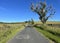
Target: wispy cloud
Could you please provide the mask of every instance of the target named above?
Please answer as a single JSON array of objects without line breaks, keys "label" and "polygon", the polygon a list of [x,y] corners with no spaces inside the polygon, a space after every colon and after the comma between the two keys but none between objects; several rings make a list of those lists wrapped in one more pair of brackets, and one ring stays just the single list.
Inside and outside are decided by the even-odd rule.
[{"label": "wispy cloud", "polygon": [[5,8],[0,6],[0,10],[8,10]]}]

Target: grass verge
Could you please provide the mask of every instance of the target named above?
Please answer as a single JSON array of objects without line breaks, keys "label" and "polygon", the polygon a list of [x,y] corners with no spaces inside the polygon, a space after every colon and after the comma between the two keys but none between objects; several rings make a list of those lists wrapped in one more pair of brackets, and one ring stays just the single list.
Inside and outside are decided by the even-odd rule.
[{"label": "grass verge", "polygon": [[56,43],[60,43],[60,37],[56,36],[49,32],[40,28],[36,27],[36,29],[47,37]]},{"label": "grass verge", "polygon": [[40,26],[40,27],[49,32],[55,35],[60,37],[60,28],[57,28],[49,26],[45,25],[47,26]]},{"label": "grass verge", "polygon": [[0,43],[7,43],[7,41],[13,37],[14,35],[15,37],[15,34],[23,29],[24,27],[22,24],[20,27],[19,25],[16,29],[16,27],[10,28],[6,31],[3,33],[2,34],[0,37],[2,37],[0,39]]}]

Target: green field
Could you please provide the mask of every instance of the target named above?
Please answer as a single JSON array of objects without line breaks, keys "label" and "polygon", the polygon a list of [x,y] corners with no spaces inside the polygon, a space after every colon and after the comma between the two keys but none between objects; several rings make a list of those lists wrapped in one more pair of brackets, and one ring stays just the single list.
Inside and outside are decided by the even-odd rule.
[{"label": "green field", "polygon": [[5,43],[10,39],[18,32],[24,28],[24,24],[20,23],[15,23],[17,24],[13,23],[9,24],[11,23],[7,24],[9,23],[0,23],[0,43]]}]

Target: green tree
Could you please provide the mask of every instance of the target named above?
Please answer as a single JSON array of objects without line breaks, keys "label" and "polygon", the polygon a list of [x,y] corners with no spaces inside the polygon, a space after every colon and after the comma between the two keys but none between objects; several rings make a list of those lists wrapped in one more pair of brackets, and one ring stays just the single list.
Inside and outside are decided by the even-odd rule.
[{"label": "green tree", "polygon": [[[50,17],[55,14],[55,9],[50,5],[51,6],[47,6],[46,1],[42,2],[43,1],[39,2],[40,3],[36,4],[36,8],[32,2],[31,6],[31,10],[35,12],[39,15],[39,18],[43,24],[45,24],[49,17]],[[48,17],[47,15],[48,13]]]}]

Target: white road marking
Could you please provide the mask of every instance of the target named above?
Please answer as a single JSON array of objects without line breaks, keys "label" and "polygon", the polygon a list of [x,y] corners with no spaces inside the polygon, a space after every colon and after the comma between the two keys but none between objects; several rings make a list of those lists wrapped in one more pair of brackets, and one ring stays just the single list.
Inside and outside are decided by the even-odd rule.
[{"label": "white road marking", "polygon": [[30,36],[28,35],[20,35],[15,38],[17,39],[30,39]]}]

